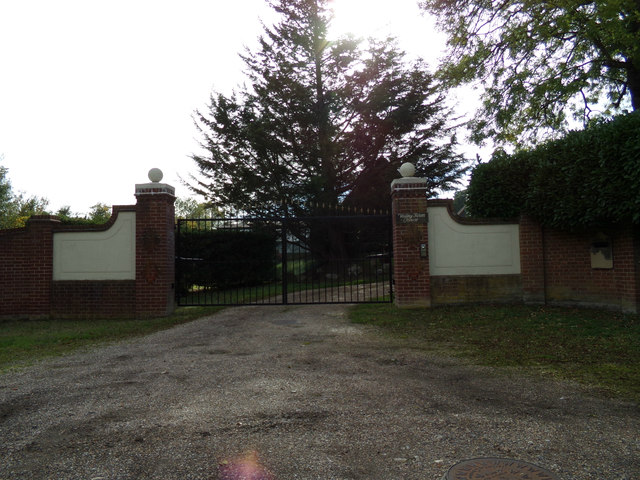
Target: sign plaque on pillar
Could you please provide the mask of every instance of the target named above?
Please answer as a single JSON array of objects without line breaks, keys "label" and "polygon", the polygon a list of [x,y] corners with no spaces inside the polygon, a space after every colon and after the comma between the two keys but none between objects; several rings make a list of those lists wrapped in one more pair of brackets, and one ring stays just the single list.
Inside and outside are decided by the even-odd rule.
[{"label": "sign plaque on pillar", "polygon": [[413,213],[396,213],[396,221],[398,225],[423,224],[428,224],[428,215],[426,212],[420,213],[415,212]]}]

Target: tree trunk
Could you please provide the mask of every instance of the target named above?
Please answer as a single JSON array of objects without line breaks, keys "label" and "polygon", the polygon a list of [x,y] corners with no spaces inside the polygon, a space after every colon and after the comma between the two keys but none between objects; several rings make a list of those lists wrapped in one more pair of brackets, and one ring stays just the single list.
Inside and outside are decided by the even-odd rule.
[{"label": "tree trunk", "polygon": [[317,105],[319,145],[318,144],[321,168],[324,178],[324,183],[321,201],[333,204],[338,201],[335,194],[336,188],[336,175],[332,160],[331,147],[331,142],[328,121],[329,123],[328,106],[326,102],[322,74],[322,69],[321,60],[322,50],[316,53],[315,63],[316,77],[316,97]]},{"label": "tree trunk", "polygon": [[[633,111],[640,109],[640,58],[637,56],[638,48],[631,50],[637,54],[626,59],[627,65],[626,71],[627,73],[627,84],[630,92]],[[638,38],[638,34],[640,31],[640,0],[634,0],[635,11],[630,20],[628,28],[633,37]]]},{"label": "tree trunk", "polygon": [[632,107],[634,111],[640,109],[640,69],[638,68],[630,61],[627,67],[627,84],[630,92],[631,98]]}]

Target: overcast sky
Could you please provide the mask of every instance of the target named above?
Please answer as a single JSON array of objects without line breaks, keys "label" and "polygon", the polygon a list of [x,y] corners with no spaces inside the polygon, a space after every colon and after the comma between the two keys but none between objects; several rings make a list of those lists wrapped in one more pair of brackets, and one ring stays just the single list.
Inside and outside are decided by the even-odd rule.
[{"label": "overcast sky", "polygon": [[[243,63],[238,57],[244,46],[253,47],[261,31],[260,18],[270,24],[275,15],[262,0],[0,0],[0,148],[14,191],[48,198],[52,211],[68,204],[74,213],[85,213],[97,202],[109,204],[135,204],[134,184],[147,182],[147,171],[154,166],[163,169],[164,181],[176,187],[178,196],[185,197],[190,194],[178,179],[198,172],[188,155],[198,150],[198,136],[191,119],[194,109],[205,107],[212,91],[226,93],[242,82]],[[335,0],[338,11],[336,30],[380,34],[391,31],[398,35],[402,47],[435,63],[443,41],[434,37],[433,22],[421,16],[414,0]]]}]

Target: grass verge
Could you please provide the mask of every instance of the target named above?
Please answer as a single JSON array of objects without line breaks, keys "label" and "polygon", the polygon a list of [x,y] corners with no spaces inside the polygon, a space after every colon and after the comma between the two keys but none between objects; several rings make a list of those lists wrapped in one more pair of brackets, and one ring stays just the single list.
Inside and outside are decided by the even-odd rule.
[{"label": "grass verge", "polygon": [[484,365],[503,367],[517,367],[602,388],[609,394],[640,401],[640,316],[597,310],[527,306],[462,306],[425,309],[399,309],[391,305],[358,305],[351,309],[350,314],[352,322],[376,325],[390,335],[407,340],[409,346],[466,357]]},{"label": "grass verge", "polygon": [[10,369],[27,365],[43,358],[66,354],[83,347],[140,336],[173,327],[219,311],[222,307],[180,307],[169,317],[142,319],[64,320],[0,320],[0,373]]}]

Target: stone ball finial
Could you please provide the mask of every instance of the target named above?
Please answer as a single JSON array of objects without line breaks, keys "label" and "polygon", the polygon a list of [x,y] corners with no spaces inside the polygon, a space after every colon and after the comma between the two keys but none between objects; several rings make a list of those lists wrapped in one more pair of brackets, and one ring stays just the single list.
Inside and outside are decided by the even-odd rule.
[{"label": "stone ball finial", "polygon": [[398,171],[404,178],[409,177],[413,177],[415,174],[415,170],[416,172],[415,166],[411,163],[407,162],[402,164],[398,170]]},{"label": "stone ball finial", "polygon": [[163,176],[163,172],[158,168],[152,168],[148,173],[148,177],[150,181],[154,183],[158,183],[162,180]]}]

